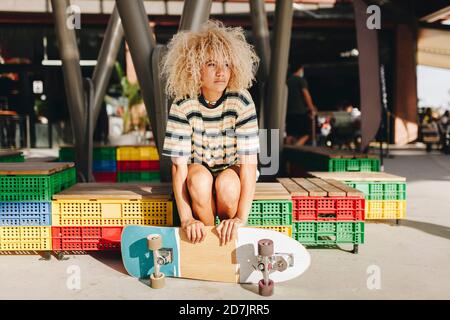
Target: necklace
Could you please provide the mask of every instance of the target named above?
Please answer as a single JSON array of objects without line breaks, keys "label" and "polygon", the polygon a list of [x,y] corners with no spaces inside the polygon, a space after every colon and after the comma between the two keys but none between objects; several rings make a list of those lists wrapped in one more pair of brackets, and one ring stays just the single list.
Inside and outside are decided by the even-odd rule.
[{"label": "necklace", "polygon": [[216,101],[210,101],[206,99],[205,100],[205,101],[208,105],[213,106],[217,103],[217,99]]}]

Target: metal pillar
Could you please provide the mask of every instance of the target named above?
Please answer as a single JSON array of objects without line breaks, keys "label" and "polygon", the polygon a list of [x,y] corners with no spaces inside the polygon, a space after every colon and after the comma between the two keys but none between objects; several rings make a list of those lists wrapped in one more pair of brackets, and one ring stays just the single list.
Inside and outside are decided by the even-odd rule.
[{"label": "metal pillar", "polygon": [[255,40],[255,45],[257,53],[260,59],[260,63],[257,77],[258,81],[259,99],[258,103],[259,109],[259,120],[260,126],[264,126],[264,102],[266,94],[267,81],[269,77],[270,69],[270,36],[264,2],[263,0],[250,1],[250,12],[252,24],[252,28]]},{"label": "metal pillar", "polygon": [[184,1],[184,3],[179,30],[180,31],[184,30],[197,31],[199,30],[201,25],[208,20],[210,13],[212,4],[212,0],[190,0],[188,1]]},{"label": "metal pillar", "polygon": [[[91,127],[87,121],[92,117],[88,114],[91,109],[87,104],[81,70],[79,63],[80,59],[74,29],[68,28],[66,23],[68,18],[66,9],[70,6],[70,0],[52,0],[52,9],[55,21],[55,30],[58,42],[60,56],[63,63],[62,65],[65,89],[68,103],[71,122],[75,140],[75,145],[76,163],[78,174],[82,181],[92,181],[92,135],[89,135]],[[89,84],[89,94],[91,95],[93,90]]]},{"label": "metal pillar", "polygon": [[123,37],[123,30],[120,18],[116,7],[114,9],[110,18],[108,24],[99,54],[96,66],[93,73],[94,90],[93,119],[94,126],[96,123],[101,110],[102,102],[104,98],[113,68],[117,58],[117,55],[121,45]]},{"label": "metal pillar", "polygon": [[81,181],[95,181],[92,174],[93,152],[93,141],[94,123],[96,123],[101,106],[122,39],[123,33],[119,16],[116,8],[111,16],[99,55],[98,62],[94,71],[93,80],[89,79],[83,80],[79,63],[79,53],[76,41],[75,30],[67,27],[67,9],[70,5],[70,0],[52,0],[52,8],[55,20],[55,29],[57,36],[59,47],[60,55],[63,62],[63,71],[65,87],[68,102],[71,121],[75,139],[76,165]]},{"label": "metal pillar", "polygon": [[285,124],[287,93],[286,77],[287,73],[290,44],[293,10],[293,0],[277,0],[276,4],[275,19],[274,36],[272,44],[272,52],[269,77],[271,80],[268,84],[268,90],[267,99],[264,105],[264,124],[266,129],[279,129],[280,133],[279,150],[271,150],[271,152],[281,152],[283,144],[283,136]]},{"label": "metal pillar", "polygon": [[367,14],[367,5],[361,0],[354,0],[354,8],[358,50],[359,52],[358,60],[359,70],[361,117],[361,151],[366,151],[370,143],[375,137],[379,128],[381,120],[381,102],[380,79],[380,72],[378,46],[377,30],[368,29],[366,24]]}]

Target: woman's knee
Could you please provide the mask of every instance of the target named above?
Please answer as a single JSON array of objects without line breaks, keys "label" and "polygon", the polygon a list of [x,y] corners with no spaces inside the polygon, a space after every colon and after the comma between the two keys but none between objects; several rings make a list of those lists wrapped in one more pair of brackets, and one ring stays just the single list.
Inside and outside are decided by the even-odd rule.
[{"label": "woman's knee", "polygon": [[237,206],[240,196],[240,181],[238,175],[228,174],[230,175],[220,176],[216,179],[215,186],[218,209],[219,207],[223,210],[228,210],[233,209]]},{"label": "woman's knee", "polygon": [[213,178],[211,174],[207,169],[203,170],[200,168],[196,168],[195,170],[191,170],[188,172],[187,183],[188,190],[190,195],[193,200],[198,201],[207,201],[210,199],[212,190]]}]

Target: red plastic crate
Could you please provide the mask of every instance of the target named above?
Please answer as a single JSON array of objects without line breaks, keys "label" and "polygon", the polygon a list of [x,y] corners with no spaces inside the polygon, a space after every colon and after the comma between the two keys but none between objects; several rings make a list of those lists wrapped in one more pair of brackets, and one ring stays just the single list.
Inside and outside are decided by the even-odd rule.
[{"label": "red plastic crate", "polygon": [[123,227],[52,227],[52,251],[61,251],[66,250],[75,251],[79,250],[86,251],[115,250],[120,250],[120,244],[121,234]]},{"label": "red plastic crate", "polygon": [[365,201],[363,197],[292,197],[293,203],[293,221],[303,221],[308,220],[327,221],[331,220],[340,221],[356,220],[361,221],[365,219]]},{"label": "red plastic crate", "polygon": [[98,182],[117,182],[117,172],[93,172],[93,175],[97,183]]},{"label": "red plastic crate", "polygon": [[160,161],[158,160],[148,160],[144,161],[117,161],[117,170],[120,171],[159,171],[160,169]]}]

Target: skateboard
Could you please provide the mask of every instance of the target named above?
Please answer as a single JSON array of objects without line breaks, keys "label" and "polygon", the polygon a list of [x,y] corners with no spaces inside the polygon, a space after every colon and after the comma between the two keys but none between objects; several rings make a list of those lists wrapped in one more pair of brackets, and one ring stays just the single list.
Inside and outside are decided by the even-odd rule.
[{"label": "skateboard", "polygon": [[134,277],[143,279],[150,278],[150,284],[153,289],[164,287],[165,277],[176,277],[212,281],[236,283],[258,283],[260,294],[267,296],[273,293],[274,283],[286,281],[294,278],[306,271],[310,264],[310,256],[306,249],[299,243],[286,235],[272,230],[244,227],[238,228],[237,237],[222,247],[215,227],[205,227],[206,237],[202,243],[194,244],[189,242],[184,231],[177,227],[132,226],[124,227],[121,237],[121,250],[123,263],[127,272]]}]

